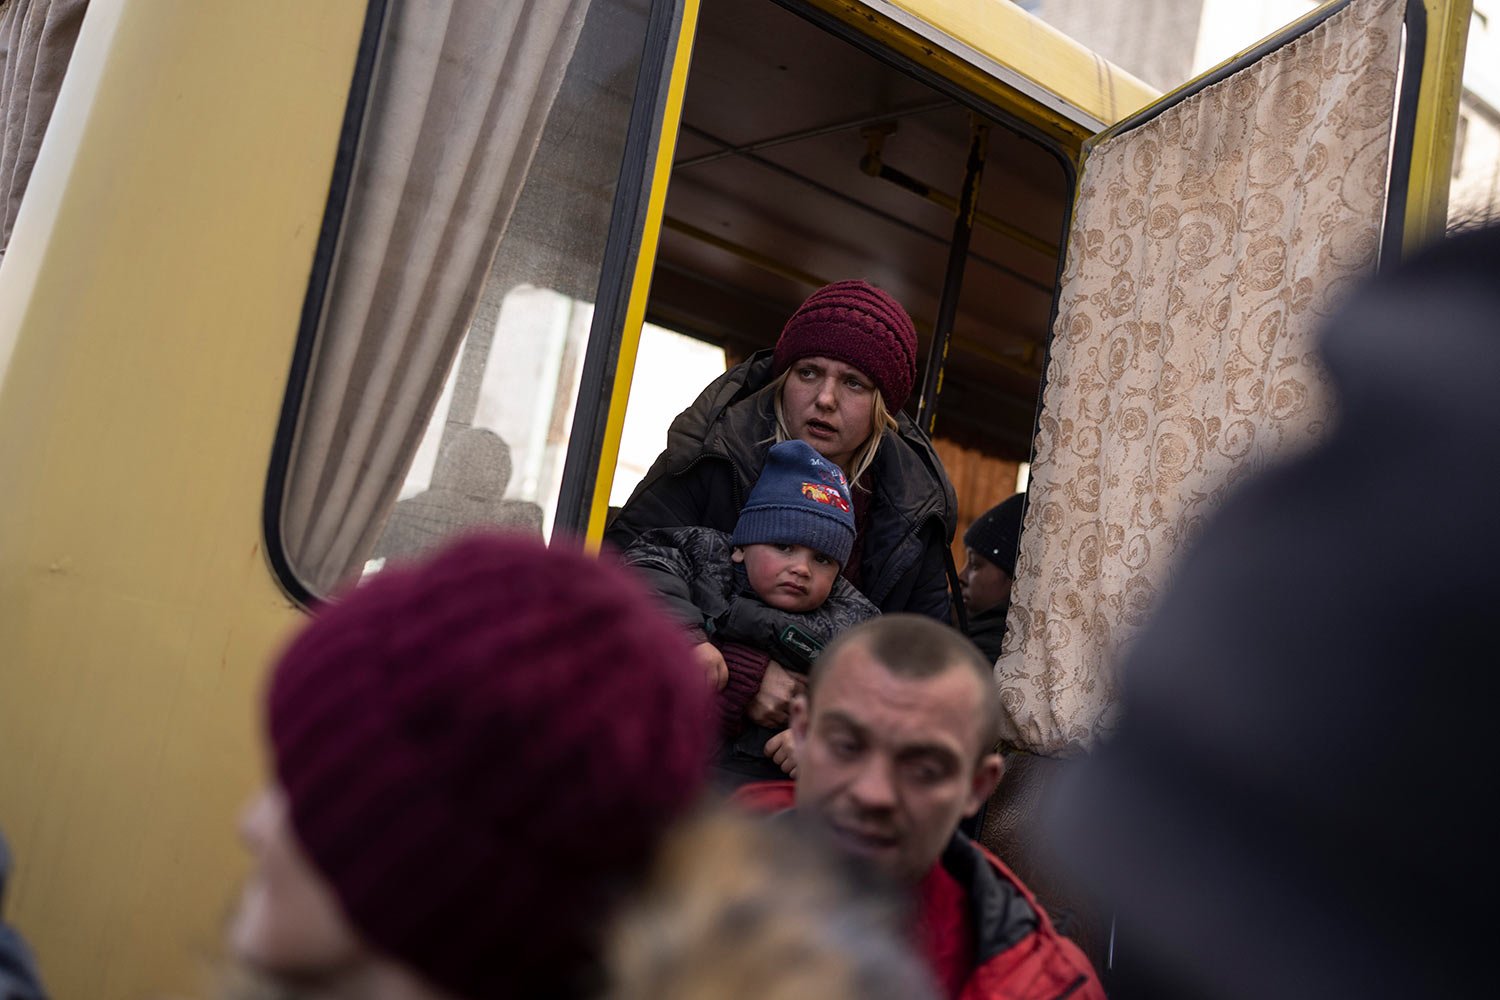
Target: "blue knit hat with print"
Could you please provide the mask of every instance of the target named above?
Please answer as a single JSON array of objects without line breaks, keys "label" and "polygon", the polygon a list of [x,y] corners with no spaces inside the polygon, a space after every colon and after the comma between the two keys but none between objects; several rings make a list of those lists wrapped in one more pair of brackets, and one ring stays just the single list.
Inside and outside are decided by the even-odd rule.
[{"label": "blue knit hat with print", "polygon": [[736,546],[765,543],[802,545],[829,556],[842,566],[848,559],[856,535],[850,488],[842,471],[803,440],[793,440],[776,444],[769,450],[766,462],[742,510],[730,542]]}]

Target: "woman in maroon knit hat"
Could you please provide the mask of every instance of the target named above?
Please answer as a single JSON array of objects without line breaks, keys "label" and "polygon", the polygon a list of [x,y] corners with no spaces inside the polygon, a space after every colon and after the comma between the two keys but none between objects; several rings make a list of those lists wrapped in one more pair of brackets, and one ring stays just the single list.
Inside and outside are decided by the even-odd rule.
[{"label": "woman in maroon knit hat", "polygon": [[[667,446],[606,531],[606,539],[625,550],[646,530],[698,525],[730,532],[774,442],[800,438],[843,469],[853,487],[856,536],[852,553],[840,572],[883,612],[916,612],[949,623],[952,610],[946,566],[957,522],[954,492],[928,437],[902,413],[916,377],[916,335],[910,316],[888,293],[862,280],[845,280],[819,288],[792,314],[772,351],[761,351],[712,382],[669,428]],[[704,666],[727,665],[723,717],[747,715],[760,725],[784,726],[789,702],[801,682],[760,650],[704,642],[695,650]]]},{"label": "woman in maroon knit hat", "polygon": [[264,710],[271,771],[268,787],[242,819],[241,835],[255,863],[229,927],[229,947],[246,969],[313,995],[478,1000],[497,997],[573,998],[599,995],[602,930],[646,873],[663,835],[699,798],[709,746],[708,699],[685,642],[632,575],[606,561],[516,537],[477,535],[454,542],[422,560],[384,572],[318,611],[280,657],[271,674]]}]

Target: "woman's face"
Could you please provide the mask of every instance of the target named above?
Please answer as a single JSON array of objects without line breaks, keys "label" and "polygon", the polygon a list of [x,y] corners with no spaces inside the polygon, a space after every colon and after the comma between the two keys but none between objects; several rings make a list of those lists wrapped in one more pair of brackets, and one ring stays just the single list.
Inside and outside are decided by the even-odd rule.
[{"label": "woman's face", "polygon": [[877,391],[872,381],[857,369],[842,362],[818,356],[797,359],[790,368],[782,393],[782,408],[790,437],[804,441],[847,473],[853,456],[871,435],[873,429],[874,395]]},{"label": "woman's face", "polygon": [[237,958],[263,973],[309,982],[331,978],[360,960],[364,949],[344,916],[333,891],[305,856],[292,831],[285,794],[274,786],[265,790],[241,816],[240,835],[254,862],[229,930],[229,944]]}]

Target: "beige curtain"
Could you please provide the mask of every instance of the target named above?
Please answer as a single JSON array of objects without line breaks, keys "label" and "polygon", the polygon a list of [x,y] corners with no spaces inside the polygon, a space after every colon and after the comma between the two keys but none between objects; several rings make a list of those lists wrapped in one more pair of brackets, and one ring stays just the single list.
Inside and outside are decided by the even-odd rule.
[{"label": "beige curtain", "polygon": [[995,669],[1010,742],[1036,752],[1062,755],[1080,750],[1113,725],[1118,653],[1143,623],[1180,552],[1238,480],[1319,436],[1328,414],[1328,390],[1314,357],[1314,334],[1343,290],[1372,268],[1380,232],[1404,3],[1395,0],[1363,0],[1254,66],[1193,96],[1147,124],[1100,145],[1085,166],[1064,276],[1005,647]]},{"label": "beige curtain", "polygon": [[0,260],[6,249],[87,7],[87,0],[0,0],[0,113],[3,117],[3,133],[0,143]]},{"label": "beige curtain", "polygon": [[482,283],[520,191],[578,37],[589,0],[407,0],[394,3],[367,120],[288,480],[282,523],[287,552],[303,583],[323,594],[359,570],[376,541],[476,304]]}]

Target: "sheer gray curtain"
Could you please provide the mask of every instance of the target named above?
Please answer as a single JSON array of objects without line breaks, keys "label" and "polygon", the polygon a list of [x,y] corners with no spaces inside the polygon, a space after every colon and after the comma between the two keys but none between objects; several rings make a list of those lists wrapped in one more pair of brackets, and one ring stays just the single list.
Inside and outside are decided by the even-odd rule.
[{"label": "sheer gray curtain", "polygon": [[322,594],[359,570],[373,547],[436,401],[527,173],[577,40],[589,0],[408,0],[393,5],[289,472],[282,523],[287,553],[304,584]]},{"label": "sheer gray curtain", "polygon": [[4,122],[0,143],[0,237],[0,260],[6,248],[65,74],[89,0],[0,0],[0,122]]}]

